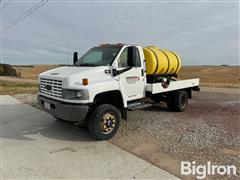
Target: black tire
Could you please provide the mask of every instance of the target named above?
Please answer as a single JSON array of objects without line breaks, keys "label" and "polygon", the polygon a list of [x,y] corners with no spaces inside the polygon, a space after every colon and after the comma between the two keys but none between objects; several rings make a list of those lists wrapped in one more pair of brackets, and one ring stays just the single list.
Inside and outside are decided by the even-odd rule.
[{"label": "black tire", "polygon": [[[112,105],[108,104],[102,104],[98,106],[91,112],[91,113],[88,124],[88,128],[91,135],[94,139],[101,140],[105,140],[109,139],[113,137],[117,131],[120,124],[120,113],[118,109]],[[107,129],[106,132],[104,131],[102,126],[104,123],[105,122],[101,122],[106,120],[105,116],[108,115],[115,118],[114,125],[114,127],[110,130],[112,131],[107,132]],[[104,126],[108,126],[107,125],[105,125],[110,123],[106,123],[111,120],[109,120],[108,119]],[[112,121],[111,125],[113,125],[113,123]],[[108,127],[106,128],[111,128],[109,127]]]},{"label": "black tire", "polygon": [[179,92],[178,90],[174,96],[173,103],[173,107],[175,111],[180,112],[185,111],[187,107],[188,103],[188,96],[187,92],[183,90],[179,90]]}]

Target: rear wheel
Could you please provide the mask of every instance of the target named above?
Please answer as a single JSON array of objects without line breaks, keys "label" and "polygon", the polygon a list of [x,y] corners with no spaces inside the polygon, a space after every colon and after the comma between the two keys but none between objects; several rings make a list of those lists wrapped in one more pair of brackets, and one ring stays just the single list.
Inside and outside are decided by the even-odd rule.
[{"label": "rear wheel", "polygon": [[180,112],[185,111],[187,107],[188,103],[188,96],[187,92],[183,90],[179,90],[179,92],[178,90],[174,96],[173,103],[174,110]]},{"label": "rear wheel", "polygon": [[183,90],[178,90],[180,91],[177,91],[168,95],[167,100],[167,105],[168,109],[173,110],[178,112],[185,111],[186,107],[187,109],[188,101],[188,96],[187,92]]},{"label": "rear wheel", "polygon": [[101,140],[105,140],[109,139],[113,137],[117,131],[120,124],[120,113],[118,109],[112,105],[108,104],[102,104],[98,106],[91,112],[91,115],[88,124],[89,131],[91,135],[94,139]]}]

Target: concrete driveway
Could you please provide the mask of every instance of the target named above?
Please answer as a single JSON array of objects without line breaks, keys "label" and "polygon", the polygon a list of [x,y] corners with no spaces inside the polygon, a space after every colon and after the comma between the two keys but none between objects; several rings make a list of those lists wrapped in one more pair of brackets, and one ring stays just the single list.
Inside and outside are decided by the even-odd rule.
[{"label": "concrete driveway", "polygon": [[1,179],[17,178],[22,179],[30,179],[34,178],[49,179],[57,178],[76,179],[85,179],[87,178],[100,179],[179,179],[174,176],[143,160],[105,141],[93,141],[89,136],[86,130],[80,129],[67,123],[58,121],[43,111],[22,103],[10,96],[0,96],[1,100],[1,150]]}]

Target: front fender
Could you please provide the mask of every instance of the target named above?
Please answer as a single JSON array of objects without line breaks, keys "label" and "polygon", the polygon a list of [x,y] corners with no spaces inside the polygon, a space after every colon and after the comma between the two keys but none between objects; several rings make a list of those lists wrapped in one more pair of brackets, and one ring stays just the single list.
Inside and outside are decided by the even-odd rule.
[{"label": "front fender", "polygon": [[120,90],[120,86],[118,81],[114,79],[111,81],[101,81],[95,82],[88,86],[89,92],[89,101],[91,104],[94,100],[94,99],[98,94],[107,92],[112,91],[119,91],[122,97],[123,101],[124,108],[125,107],[127,107],[127,102],[125,97]]}]

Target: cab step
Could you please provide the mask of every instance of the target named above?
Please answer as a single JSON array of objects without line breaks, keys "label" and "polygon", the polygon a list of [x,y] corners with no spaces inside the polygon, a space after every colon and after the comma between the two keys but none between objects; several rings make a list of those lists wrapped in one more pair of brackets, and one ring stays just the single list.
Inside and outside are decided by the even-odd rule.
[{"label": "cab step", "polygon": [[133,111],[139,109],[148,108],[146,107],[150,107],[153,105],[149,103],[133,102],[135,103],[132,103],[128,104],[128,110]]}]

